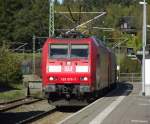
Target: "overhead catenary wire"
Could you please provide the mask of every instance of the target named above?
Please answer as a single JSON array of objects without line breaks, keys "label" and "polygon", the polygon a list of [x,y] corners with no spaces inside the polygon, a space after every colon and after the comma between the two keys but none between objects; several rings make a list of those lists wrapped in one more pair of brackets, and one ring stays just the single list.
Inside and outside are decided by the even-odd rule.
[{"label": "overhead catenary wire", "polygon": [[97,16],[79,25],[74,28],[73,28],[69,31],[65,32],[68,33],[75,30],[76,29],[85,25],[97,19],[106,14],[106,12],[100,12],[102,13]]}]

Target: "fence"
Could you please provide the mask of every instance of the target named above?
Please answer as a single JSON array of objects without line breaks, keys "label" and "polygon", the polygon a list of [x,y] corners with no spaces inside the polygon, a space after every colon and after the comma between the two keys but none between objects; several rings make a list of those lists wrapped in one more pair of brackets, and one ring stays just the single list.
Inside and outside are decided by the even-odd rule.
[{"label": "fence", "polygon": [[142,73],[120,73],[119,77],[119,81],[124,81],[137,82],[141,82],[142,79],[141,74]]}]

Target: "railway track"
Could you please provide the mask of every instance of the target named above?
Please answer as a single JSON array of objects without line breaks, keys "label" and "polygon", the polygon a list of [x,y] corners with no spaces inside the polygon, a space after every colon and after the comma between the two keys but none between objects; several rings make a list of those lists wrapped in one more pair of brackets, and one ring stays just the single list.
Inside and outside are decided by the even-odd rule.
[{"label": "railway track", "polygon": [[5,104],[2,106],[1,104],[0,113],[0,117],[1,123],[14,124],[20,124],[27,123],[47,115],[47,114],[51,114],[52,113],[56,110],[54,106],[50,106],[47,102],[47,100],[41,99],[28,98],[26,99],[21,99],[21,101],[17,100],[18,101],[7,103],[9,104]]},{"label": "railway track", "polygon": [[41,101],[43,99],[34,98],[31,97],[27,98],[23,98],[12,101],[1,103],[0,104],[0,112],[4,112],[17,107],[25,104],[31,104],[38,101]]},{"label": "railway track", "polygon": [[[41,119],[38,119],[38,121],[35,121],[31,124],[42,124],[40,123],[46,124],[50,124],[48,123],[52,124],[56,124],[63,120],[68,116],[69,116],[74,113],[83,108],[79,108],[78,110],[74,111],[73,110],[74,108],[71,108],[72,110],[68,109],[69,110],[71,111],[69,112],[63,112],[65,111],[61,112],[62,111],[58,112],[57,110],[49,116],[45,117]],[[122,84],[118,84],[119,88],[119,89],[118,88],[111,91],[114,92],[117,90],[118,90],[121,92],[125,91],[126,90],[131,90],[132,92],[133,88],[132,85],[128,84],[120,83]],[[109,95],[109,93],[107,94],[104,96]],[[104,97],[99,98],[101,99]],[[119,93],[117,92],[116,92],[117,94]]]},{"label": "railway track", "polygon": [[61,121],[65,119],[67,117],[73,114],[81,109],[83,107],[79,107],[75,106],[77,107],[62,107],[58,109],[59,108],[55,108],[55,110],[50,114],[46,114],[48,115],[41,117],[43,118],[39,118],[36,120],[35,118],[34,122],[33,120],[31,124],[57,124]]},{"label": "railway track", "polygon": [[[73,107],[68,108],[62,107],[58,109],[53,106],[52,106],[48,104],[47,100],[39,99],[35,99],[31,98],[29,99],[33,99],[30,101],[22,99],[21,101],[23,101],[22,104],[22,105],[16,105],[16,107],[9,107],[9,109],[8,110],[8,105],[20,102],[21,103],[19,100],[15,102],[12,102],[8,103],[6,109],[3,108],[3,112],[1,109],[0,115],[0,119],[2,123],[13,124],[22,124],[29,123],[36,124],[40,124],[42,123],[47,124],[51,123],[52,124],[56,124],[58,123],[67,117],[83,108],[79,107],[81,108]],[[31,101],[33,100],[33,102]]]},{"label": "railway track", "polygon": [[0,119],[2,123],[13,124],[22,124],[29,123],[36,124],[40,124],[42,123],[47,124],[51,123],[52,124],[56,124],[61,121],[68,116],[69,116],[74,113],[81,109],[82,108],[72,107],[68,108],[62,107],[58,109],[53,106],[49,105],[47,101],[48,100],[40,99],[30,98],[26,98],[24,99],[18,100],[10,102],[3,104],[0,105],[1,106],[0,111]]},{"label": "railway track", "polygon": [[48,104],[47,100],[37,99],[30,98],[30,100],[28,99],[21,99],[21,101],[18,100],[3,104],[6,107],[2,107],[0,113],[0,117],[1,123],[14,124],[23,124],[28,123],[39,124],[48,120],[50,120],[51,124],[56,124],[56,121],[58,121],[58,122],[77,111],[77,110],[74,111],[69,108],[68,109],[64,108],[59,109],[55,107]]},{"label": "railway track", "polygon": [[12,103],[26,99],[26,97],[22,98],[9,101],[4,102],[0,102],[0,105],[4,105]]},{"label": "railway track", "polygon": [[56,124],[58,123],[68,116],[69,116],[74,113],[81,109],[81,108],[74,107],[67,108],[67,109],[63,107],[58,109],[53,106],[52,106],[48,104],[47,100],[34,98],[24,98],[26,99],[22,99],[9,102],[2,104],[0,104],[0,119],[2,123],[13,124],[22,124],[29,123],[36,124],[40,124],[42,123],[47,124],[51,123],[52,124]]},{"label": "railway track", "polygon": [[53,109],[45,111],[36,115],[30,117],[26,119],[20,121],[15,124],[24,124],[33,122],[45,117],[46,116],[47,116],[56,112],[57,110],[58,109],[54,108]]}]

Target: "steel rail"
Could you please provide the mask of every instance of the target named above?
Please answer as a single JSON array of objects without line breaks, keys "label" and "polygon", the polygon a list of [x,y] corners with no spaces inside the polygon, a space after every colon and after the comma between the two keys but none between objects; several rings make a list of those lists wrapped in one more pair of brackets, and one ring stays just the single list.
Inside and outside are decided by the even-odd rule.
[{"label": "steel rail", "polygon": [[19,101],[20,100],[16,100],[16,102],[11,102],[13,103],[9,102],[11,103],[5,105],[5,104],[0,106],[0,112],[4,112],[18,107],[26,104],[31,104],[42,100],[44,99],[37,99],[25,98],[27,99],[23,99]]},{"label": "steel rail", "polygon": [[25,97],[23,98],[21,98],[9,101],[4,102],[0,102],[0,105],[4,105],[17,102],[23,100],[27,98]]},{"label": "steel rail", "polygon": [[34,116],[32,116],[24,120],[18,122],[15,124],[24,124],[33,122],[38,120],[44,117],[45,116],[50,115],[48,114],[52,114],[57,111],[57,108],[55,108],[50,110],[49,110],[42,113],[38,114]]}]

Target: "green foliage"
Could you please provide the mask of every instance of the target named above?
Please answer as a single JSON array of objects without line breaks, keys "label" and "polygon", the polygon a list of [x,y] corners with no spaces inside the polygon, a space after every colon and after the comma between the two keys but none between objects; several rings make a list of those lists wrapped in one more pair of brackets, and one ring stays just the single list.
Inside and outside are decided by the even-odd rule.
[{"label": "green foliage", "polygon": [[14,100],[25,97],[25,91],[23,85],[19,84],[14,84],[16,85],[11,85],[11,86],[13,90],[12,90],[5,92],[1,92],[0,95],[0,102],[6,102],[12,100]]},{"label": "green foliage", "polygon": [[[35,33],[36,36],[48,36],[48,27],[49,5],[48,0],[1,0],[0,3],[0,44],[2,44],[2,42],[27,42],[31,44],[32,37]],[[63,4],[59,4],[58,0],[55,0],[55,10],[58,11],[69,11],[69,9],[72,11],[107,11],[107,16],[101,18],[95,21],[89,25],[87,25],[87,29],[93,26],[104,27],[118,28],[119,19],[124,16],[133,16],[134,20],[134,24],[135,24],[137,29],[141,29],[142,19],[142,9],[141,5],[139,5],[138,1],[132,0],[77,0],[64,0]],[[72,19],[72,22],[67,19],[65,15],[55,14],[55,29],[72,28],[83,22],[92,18],[96,16],[97,15],[90,14],[92,15],[82,14],[74,14],[71,16],[70,14],[66,15],[67,16],[71,19]],[[90,34],[94,34],[99,35],[103,34],[107,36],[111,36],[110,32],[105,33],[104,34],[102,30],[97,31],[90,29]],[[148,6],[148,11],[149,9],[149,4]],[[146,1],[149,3],[149,0]],[[148,17],[148,21],[149,19],[150,17]],[[117,36],[120,37],[120,35]]]},{"label": "green foliage", "polygon": [[34,0],[20,0],[1,0],[0,3],[0,15],[1,13],[0,20],[0,43],[5,42],[27,42],[31,43],[30,42],[32,39],[33,34],[40,36],[47,36],[48,34],[48,1]]},{"label": "green foliage", "polygon": [[126,46],[129,48],[133,48],[135,52],[141,48],[142,42],[138,37],[139,36],[132,35],[134,36],[126,34],[127,35],[123,36],[127,38],[127,41]]},{"label": "green foliage", "polygon": [[121,67],[119,68],[121,69],[120,72],[123,73],[140,73],[141,71],[141,65],[139,61],[135,60],[130,60],[132,59],[124,56],[121,60],[120,63]]},{"label": "green foliage", "polygon": [[[117,42],[116,38],[123,38],[128,39],[125,45],[128,47],[133,47],[135,51],[141,48],[141,41],[142,15],[142,5],[138,5],[140,0],[64,0],[63,4],[59,4],[58,0],[55,0],[55,11],[59,12],[62,11],[106,11],[108,15],[103,16],[89,24],[84,27],[80,28],[79,30],[84,32],[86,29],[88,34],[95,35],[99,37],[104,37],[111,39],[106,42]],[[23,43],[27,42],[30,46],[30,48],[32,47],[32,43],[31,43],[33,35],[40,36],[48,36],[49,18],[49,0],[0,0],[0,45],[4,43],[8,44],[11,42],[16,42]],[[82,23],[95,17],[98,14],[70,14],[63,15],[65,14],[55,14],[55,29],[71,29]],[[123,16],[128,16],[133,18],[134,27],[137,29],[137,35],[135,36],[125,34],[124,35],[120,29],[120,18],[125,17]],[[114,28],[114,32],[105,32],[104,30],[92,29],[92,27],[97,27]],[[147,0],[148,4],[147,7],[147,11],[150,12],[150,0]],[[150,22],[150,14],[146,14],[148,15],[148,25]],[[5,72],[8,70],[3,67],[1,70]],[[5,67],[4,63],[0,61],[1,66]],[[3,77],[7,77],[4,73],[0,73]],[[5,61],[7,62],[11,61],[7,58]],[[9,56],[13,58],[11,54]],[[148,36],[150,40],[150,36],[148,35]],[[7,53],[6,49],[5,54]],[[9,74],[12,75],[13,77],[13,74]]]},{"label": "green foliage", "polygon": [[18,83],[22,81],[22,74],[20,68],[21,70],[20,65],[20,60],[15,56],[7,49],[3,47],[1,47],[0,50],[0,85],[10,85],[10,83]]}]

